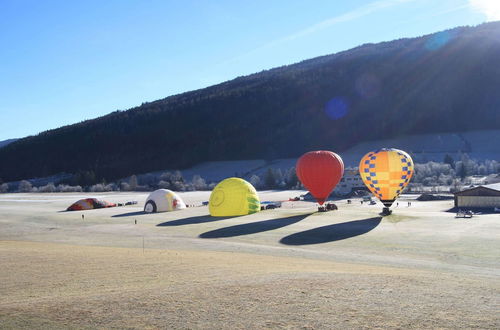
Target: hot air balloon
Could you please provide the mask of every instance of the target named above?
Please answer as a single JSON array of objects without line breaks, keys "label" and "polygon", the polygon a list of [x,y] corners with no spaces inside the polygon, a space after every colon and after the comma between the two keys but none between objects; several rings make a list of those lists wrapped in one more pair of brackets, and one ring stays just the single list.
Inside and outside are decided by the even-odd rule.
[{"label": "hot air balloon", "polygon": [[320,205],[322,205],[328,197],[343,176],[344,170],[344,165],[340,156],[330,151],[312,151],[306,153],[299,158],[296,165],[296,170],[297,176],[302,183],[311,193]]},{"label": "hot air balloon", "polygon": [[111,203],[103,200],[99,200],[95,198],[85,198],[87,199],[83,199],[79,200],[71,205],[67,208],[67,211],[75,211],[86,210],[103,208],[116,207],[116,203]]},{"label": "hot air balloon", "polygon": [[246,215],[258,212],[260,211],[260,200],[254,187],[248,182],[240,178],[236,178],[228,178],[222,181],[215,186],[210,196],[209,203],[209,211],[210,215],[215,217],[236,216]]},{"label": "hot air balloon", "polygon": [[186,205],[182,199],[174,192],[170,190],[164,189],[158,189],[150,194],[147,198],[144,208],[144,211],[148,213],[173,211],[187,208]]},{"label": "hot air balloon", "polygon": [[390,148],[384,148],[379,150],[367,153],[361,160],[359,167],[360,175],[364,183],[367,187],[384,205],[383,214],[391,214],[389,208],[393,203],[409,182],[413,174],[414,165],[410,156],[405,152],[401,150]]}]

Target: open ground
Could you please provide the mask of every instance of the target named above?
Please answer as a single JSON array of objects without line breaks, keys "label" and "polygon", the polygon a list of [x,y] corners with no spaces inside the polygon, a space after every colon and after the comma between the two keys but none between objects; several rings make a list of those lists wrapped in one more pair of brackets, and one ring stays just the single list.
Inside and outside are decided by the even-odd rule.
[{"label": "open ground", "polygon": [[[185,210],[166,213],[144,214],[140,211],[148,193],[104,193],[91,195],[114,202],[138,200],[139,205],[78,212],[65,212],[66,207],[79,198],[92,197],[87,194],[0,194],[0,328],[363,328],[500,328],[500,215],[482,214],[469,219],[456,219],[450,210],[453,201],[418,202],[411,196],[404,196],[390,217],[379,217],[381,205],[366,205],[355,199],[351,205],[344,200],[337,201],[338,211],[317,213],[315,204],[306,202],[286,202],[281,209],[269,210],[246,216],[229,218],[211,218],[207,206],[197,206],[209,198],[209,192],[189,192],[180,194],[187,204],[196,205]],[[260,192],[261,200],[286,200],[303,192],[292,191],[274,192]],[[413,202],[409,208],[405,198]]]}]

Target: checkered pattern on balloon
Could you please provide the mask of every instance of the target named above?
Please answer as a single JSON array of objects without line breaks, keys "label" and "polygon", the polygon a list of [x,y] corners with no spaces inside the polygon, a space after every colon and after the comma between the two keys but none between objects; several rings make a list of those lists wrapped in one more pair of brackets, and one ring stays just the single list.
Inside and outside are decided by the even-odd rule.
[{"label": "checkered pattern on balloon", "polygon": [[409,182],[413,174],[414,168],[413,162],[410,156],[402,150],[384,148],[382,149],[370,152],[363,157],[360,163],[359,169],[361,178],[369,190],[378,198],[379,198],[386,207],[390,207]]}]

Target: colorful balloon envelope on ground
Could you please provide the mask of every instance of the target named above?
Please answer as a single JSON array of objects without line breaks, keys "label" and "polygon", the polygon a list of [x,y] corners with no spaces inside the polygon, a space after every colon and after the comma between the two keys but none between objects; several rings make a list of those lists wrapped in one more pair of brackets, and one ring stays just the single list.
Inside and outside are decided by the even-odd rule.
[{"label": "colorful balloon envelope on ground", "polygon": [[317,200],[320,205],[322,205],[328,197],[343,176],[344,170],[344,165],[340,156],[330,151],[311,151],[301,156],[298,160],[296,166],[296,170],[297,176],[301,182]]},{"label": "colorful balloon envelope on ground", "polygon": [[238,216],[255,213],[260,211],[260,200],[256,190],[250,183],[240,178],[228,178],[217,184],[210,195],[209,204],[209,211],[210,215],[215,217]]},{"label": "colorful balloon envelope on ground", "polygon": [[385,148],[368,153],[362,158],[359,167],[360,175],[364,183],[367,187],[387,208],[391,206],[394,201],[408,184],[413,174],[414,168],[413,162],[410,156],[405,152],[401,150],[390,148]]}]

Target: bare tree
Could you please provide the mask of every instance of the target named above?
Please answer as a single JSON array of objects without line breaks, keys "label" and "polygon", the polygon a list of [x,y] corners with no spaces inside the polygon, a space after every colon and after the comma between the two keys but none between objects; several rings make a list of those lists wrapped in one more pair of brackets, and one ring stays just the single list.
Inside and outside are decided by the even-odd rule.
[{"label": "bare tree", "polygon": [[23,180],[22,180],[19,185],[18,190],[20,192],[31,192],[32,190],[32,185],[29,181]]},{"label": "bare tree", "polygon": [[131,189],[129,183],[125,182],[121,182],[120,185],[120,190],[123,191],[130,191]]},{"label": "bare tree", "polygon": [[89,190],[92,192],[104,192],[105,190],[104,185],[100,183],[98,184],[92,185]]},{"label": "bare tree", "polygon": [[132,175],[129,180],[129,189],[132,190],[132,191],[137,189],[138,183],[137,177],[136,175]]},{"label": "bare tree", "polygon": [[56,192],[57,189],[56,189],[55,185],[51,182],[47,184],[47,185],[39,187],[38,192],[51,193]]},{"label": "bare tree", "polygon": [[72,186],[64,184],[59,184],[57,187],[57,191],[62,192],[82,192],[83,190],[81,186],[80,185]]},{"label": "bare tree", "polygon": [[261,188],[261,181],[260,177],[254,174],[250,177],[249,181],[256,189]]},{"label": "bare tree", "polygon": [[170,182],[162,180],[160,180],[159,184],[158,182],[158,187],[162,189],[169,189],[171,185],[170,186]]},{"label": "bare tree", "polygon": [[207,189],[207,185],[204,179],[199,175],[194,175],[192,179],[192,183],[194,190],[205,190]]},{"label": "bare tree", "polygon": [[9,188],[9,187],[8,183],[4,183],[0,185],[0,193],[4,193],[8,192]]}]

